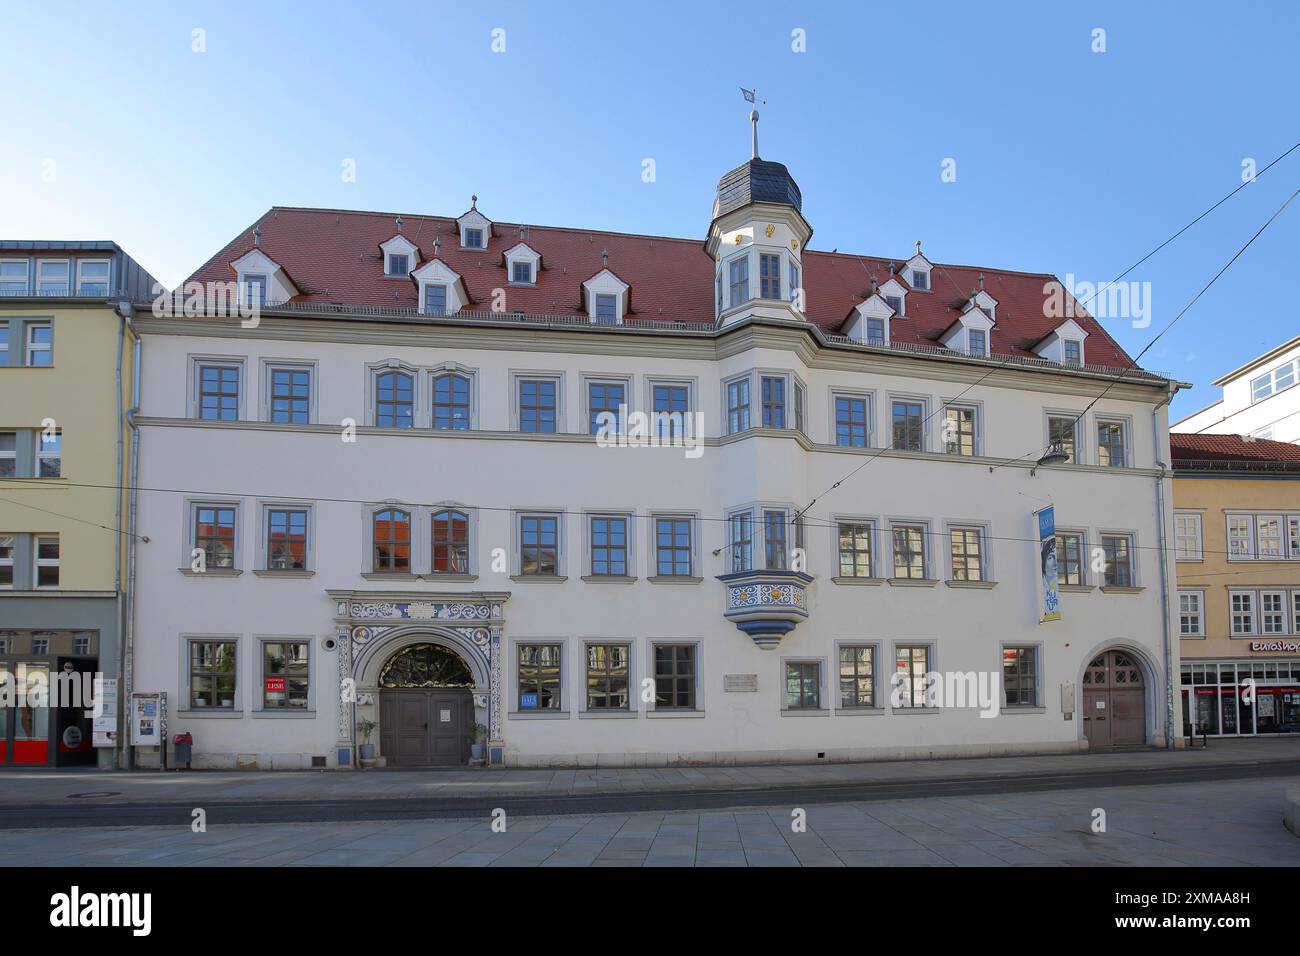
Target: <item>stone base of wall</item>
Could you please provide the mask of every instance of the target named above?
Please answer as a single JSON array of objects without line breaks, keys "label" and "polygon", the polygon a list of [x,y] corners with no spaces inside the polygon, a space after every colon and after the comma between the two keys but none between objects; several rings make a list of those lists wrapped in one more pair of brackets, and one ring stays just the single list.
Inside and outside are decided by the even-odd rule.
[{"label": "stone base of wall", "polygon": [[[325,758],[324,768],[337,769],[337,754],[331,751],[321,754],[269,753],[194,753],[191,763],[192,770],[299,770],[322,769],[322,766],[313,766],[313,756]],[[138,750],[136,756],[136,768],[157,769],[159,765],[159,752],[156,748],[148,751]],[[173,753],[168,753],[168,770],[185,769],[176,767]]]},{"label": "stone base of wall", "polygon": [[829,750],[825,751],[794,750],[664,753],[521,754],[506,752],[505,766],[517,768],[646,768],[661,767],[836,763],[900,760],[947,759],[1087,752],[1087,741],[1036,743],[951,745],[939,746]]}]

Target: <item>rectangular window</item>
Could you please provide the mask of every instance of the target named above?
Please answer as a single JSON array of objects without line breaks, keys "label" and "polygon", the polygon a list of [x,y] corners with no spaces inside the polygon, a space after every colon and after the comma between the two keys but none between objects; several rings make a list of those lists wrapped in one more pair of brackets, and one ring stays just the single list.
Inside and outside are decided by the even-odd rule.
[{"label": "rectangular window", "polygon": [[519,417],[520,431],[534,433],[554,433],[557,429],[557,404],[558,382],[553,379],[531,380],[525,379],[519,381]]},{"label": "rectangular window", "polygon": [[1231,634],[1236,635],[1249,635],[1255,633],[1254,620],[1254,592],[1235,592],[1230,594]]},{"label": "rectangular window", "polygon": [[38,296],[68,296],[70,292],[70,260],[62,260],[42,260],[38,261],[36,291]]},{"label": "rectangular window", "polygon": [[1198,561],[1202,559],[1202,523],[1200,514],[1175,513],[1175,554],[1176,560],[1193,560]]},{"label": "rectangular window", "polygon": [[442,509],[431,515],[432,541],[432,557],[431,570],[433,574],[470,574],[469,529],[469,517],[463,512],[453,509]]},{"label": "rectangular window", "polygon": [[805,418],[806,390],[802,384],[796,381],[794,387],[794,392],[795,398],[794,402],[795,428],[801,432],[805,432]]},{"label": "rectangular window", "polygon": [[926,579],[925,536],[925,527],[920,525],[897,525],[892,527],[894,570],[894,577],[908,579]]},{"label": "rectangular window", "polygon": [[730,306],[734,308],[749,301],[749,261],[747,256],[743,255],[729,262],[729,278]]},{"label": "rectangular window", "polygon": [[1256,517],[1257,541],[1258,548],[1257,555],[1259,559],[1282,559],[1284,555],[1283,534],[1283,522],[1281,516],[1261,515]]},{"label": "rectangular window", "polygon": [[532,284],[532,265],[528,262],[516,261],[512,263],[512,281],[516,283],[525,284]]},{"label": "rectangular window", "polygon": [[1003,681],[1006,705],[1010,707],[1023,706],[1033,707],[1038,706],[1037,679],[1037,647],[1007,647],[1002,650],[1003,662]]},{"label": "rectangular window", "polygon": [[28,272],[28,264],[26,260],[0,260],[0,296],[17,296],[26,295],[29,289]]},{"label": "rectangular window", "polygon": [[1300,377],[1300,360],[1296,360],[1287,363],[1250,381],[1252,402],[1258,402],[1294,385]]},{"label": "rectangular window", "polygon": [[977,356],[985,356],[987,349],[986,331],[975,329],[968,329],[968,353]]},{"label": "rectangular window", "polygon": [[613,517],[593,516],[590,520],[591,575],[596,576],[624,576],[628,575],[627,562],[627,519],[623,517]]},{"label": "rectangular window", "polygon": [[1124,426],[1121,422],[1098,421],[1097,425],[1098,443],[1098,464],[1107,467],[1126,467],[1126,456]]},{"label": "rectangular window", "polygon": [[655,710],[696,710],[696,648],[692,645],[654,645],[655,669]]},{"label": "rectangular window", "polygon": [[310,393],[311,371],[305,368],[271,368],[270,373],[270,421],[279,423],[305,424],[309,422],[310,410]]},{"label": "rectangular window", "polygon": [[764,520],[765,568],[769,570],[785,569],[787,565],[787,538],[786,529],[787,517],[784,511],[764,511]]},{"label": "rectangular window", "polygon": [[612,294],[597,294],[596,299],[596,317],[598,324],[617,324],[617,296]]},{"label": "rectangular window", "polygon": [[520,570],[521,575],[551,576],[559,575],[558,556],[559,552],[558,529],[558,518],[554,516],[534,515],[525,515],[520,518],[520,539],[521,543]]},{"label": "rectangular window", "polygon": [[193,549],[203,553],[204,569],[234,569],[236,508],[230,507],[200,505],[193,509]]},{"label": "rectangular window", "polygon": [[893,295],[887,295],[884,297],[886,302],[892,310],[894,314],[901,316],[903,313],[904,300],[901,296]]},{"label": "rectangular window", "polygon": [[928,271],[912,270],[910,282],[911,287],[917,290],[928,291],[930,287],[930,275]]},{"label": "rectangular window", "polygon": [[947,406],[945,410],[944,433],[945,450],[948,455],[975,456],[977,447],[976,434],[976,408],[965,406]]},{"label": "rectangular window", "polygon": [[1178,595],[1179,607],[1179,632],[1181,637],[1198,637],[1204,635],[1203,622],[1203,594],[1199,591],[1179,591]]},{"label": "rectangular window", "polygon": [[785,663],[785,681],[786,685],[785,696],[786,709],[792,710],[809,709],[814,710],[820,708],[820,679],[821,663],[816,661],[791,661]]},{"label": "rectangular window", "polygon": [[1113,587],[1132,587],[1134,583],[1132,557],[1132,540],[1130,535],[1105,535],[1101,536],[1104,559],[1103,585]]},{"label": "rectangular window", "polygon": [[652,403],[656,426],[657,438],[670,437],[679,438],[684,434],[685,426],[684,416],[689,412],[689,385],[655,384],[652,387]]},{"label": "rectangular window", "polygon": [[894,400],[892,406],[893,448],[898,450],[917,451],[923,450],[924,423],[924,404],[918,401]]},{"label": "rectangular window", "polygon": [[[8,344],[9,326],[9,322],[0,321],[0,367],[6,367],[9,363],[9,348]],[[4,290],[0,286],[0,295],[4,295]]]},{"label": "rectangular window", "polygon": [[730,569],[733,574],[753,570],[753,515],[749,511],[729,515],[729,537],[731,556]]},{"label": "rectangular window", "polygon": [[267,513],[267,540],[266,545],[267,571],[307,570],[307,512],[303,510],[269,509]]},{"label": "rectangular window", "polygon": [[1300,516],[1288,516],[1289,557],[1293,559],[1300,559]]},{"label": "rectangular window", "polygon": [[728,434],[733,434],[748,430],[750,423],[749,379],[745,378],[728,383],[726,387],[727,399],[727,412]]},{"label": "rectangular window", "polygon": [[234,709],[237,682],[236,655],[236,641],[189,641],[190,707],[197,708]]},{"label": "rectangular window", "polygon": [[1070,532],[1060,532],[1056,535],[1057,551],[1058,583],[1070,585],[1081,585],[1085,583],[1082,558],[1083,548],[1083,538],[1081,534]]},{"label": "rectangular window", "polygon": [[15,538],[11,535],[0,535],[0,589],[11,589],[14,585],[14,564]]},{"label": "rectangular window", "polygon": [[839,649],[839,708],[870,708],[875,706],[874,688],[875,646],[846,646]]},{"label": "rectangular window", "polygon": [[656,573],[660,576],[690,576],[692,571],[691,552],[691,521],[687,518],[657,518],[655,522],[656,544]]},{"label": "rectangular window", "polygon": [[982,531],[977,528],[951,528],[950,533],[951,556],[953,579],[959,581],[984,581],[984,573],[982,557]]},{"label": "rectangular window", "polygon": [[838,523],[839,553],[839,576],[844,577],[855,577],[868,578],[872,576],[872,526],[867,523]]},{"label": "rectangular window", "polygon": [[390,277],[405,277],[409,275],[409,257],[405,254],[390,254],[388,257],[388,270],[386,274]]},{"label": "rectangular window", "polygon": [[869,400],[865,397],[837,395],[834,399],[836,444],[840,446],[853,447],[867,447],[869,443]]},{"label": "rectangular window", "polygon": [[[33,636],[31,643],[31,652],[36,655],[44,655],[49,653],[49,637],[37,637]],[[36,632],[47,634],[51,632]]]},{"label": "rectangular window", "polygon": [[37,467],[36,476],[40,478],[56,478],[61,477],[62,432],[58,429],[40,432],[38,438]]},{"label": "rectangular window", "polygon": [[624,644],[593,644],[586,647],[586,657],[587,710],[629,710],[629,646]]},{"label": "rectangular window", "polygon": [[263,642],[263,709],[307,710],[309,702],[308,686],[309,678],[309,646],[307,642]]},{"label": "rectangular window", "polygon": [[781,298],[780,287],[780,274],[781,256],[773,254],[759,253],[760,275],[760,298],[777,300]]},{"label": "rectangular window", "polygon": [[465,240],[464,247],[478,249],[483,247],[483,230],[478,228],[467,228],[464,230]]},{"label": "rectangular window", "polygon": [[16,476],[16,458],[17,432],[0,432],[0,478],[10,478]]},{"label": "rectangular window", "polygon": [[1249,516],[1235,515],[1229,515],[1227,519],[1228,552],[1230,558],[1254,558],[1254,522]]},{"label": "rectangular window", "polygon": [[25,365],[29,367],[52,367],[52,324],[45,322],[26,323],[25,346]]},{"label": "rectangular window", "polygon": [[89,636],[75,636],[73,640],[73,654],[81,656],[85,656],[90,654],[91,640]]},{"label": "rectangular window", "polygon": [[85,260],[79,262],[77,268],[77,295],[91,297],[105,297],[109,295],[110,262],[106,260]]},{"label": "rectangular window", "polygon": [[626,386],[622,383],[598,382],[588,382],[589,434],[596,435],[604,431],[622,432],[623,428],[623,413],[626,407]]},{"label": "rectangular window", "polygon": [[528,644],[518,646],[518,707],[519,711],[551,710],[558,711],[561,706],[561,644]]},{"label": "rectangular window", "polygon": [[867,344],[875,346],[883,346],[887,343],[885,334],[886,326],[885,320],[880,318],[868,318],[866,321],[866,340]]},{"label": "rectangular window", "polygon": [[246,275],[243,280],[243,304],[252,307],[259,307],[266,303],[267,277],[260,275]]},{"label": "rectangular window", "polygon": [[900,646],[896,648],[896,675],[901,675],[894,679],[892,695],[893,706],[912,708],[922,708],[926,706],[926,675],[929,670],[929,646]]},{"label": "rectangular window", "polygon": [[1065,339],[1063,343],[1064,364],[1068,366],[1077,367],[1081,366],[1082,347],[1082,343],[1076,340]]},{"label": "rectangular window", "polygon": [[425,299],[423,313],[432,316],[445,316],[447,312],[447,286],[440,284],[427,284],[424,288]]},{"label": "rectangular window", "polygon": [[[1292,633],[1300,636],[1300,590],[1292,591]],[[1300,679],[1300,667],[1292,668],[1297,672],[1293,675],[1296,679]],[[4,543],[0,540],[0,551]]]},{"label": "rectangular window", "polygon": [[1077,463],[1076,448],[1076,427],[1077,421],[1076,417],[1056,416],[1049,416],[1048,421],[1049,445],[1053,447],[1059,446],[1068,457],[1068,463],[1073,464]]},{"label": "rectangular window", "polygon": [[1269,636],[1286,634],[1287,602],[1286,593],[1281,591],[1261,591],[1260,596],[1260,615],[1261,633]]},{"label": "rectangular window", "polygon": [[236,365],[199,364],[198,369],[198,419],[237,421],[239,408],[240,368]]},{"label": "rectangular window", "polygon": [[765,376],[760,378],[761,404],[762,425],[766,428],[785,428],[785,379],[781,377],[771,377]]},{"label": "rectangular window", "polygon": [[789,297],[791,301],[797,302],[800,288],[799,272],[799,268],[792,260],[789,264]]}]

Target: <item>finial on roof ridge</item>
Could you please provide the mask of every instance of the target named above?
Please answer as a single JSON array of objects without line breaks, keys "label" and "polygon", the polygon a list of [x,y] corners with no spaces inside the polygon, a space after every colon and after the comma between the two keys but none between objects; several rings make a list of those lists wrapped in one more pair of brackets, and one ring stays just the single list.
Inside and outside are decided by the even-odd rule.
[{"label": "finial on roof ridge", "polygon": [[439,237],[435,237],[433,246],[434,252],[435,259],[439,254],[441,241]]},{"label": "finial on roof ridge", "polygon": [[601,255],[602,261],[602,265],[608,266],[609,253],[607,249],[603,249]]},{"label": "finial on roof ridge", "polygon": [[472,194],[472,207],[471,205],[472,210],[476,210],[477,196],[476,194]]},{"label": "finial on roof ridge", "polygon": [[260,247],[260,241],[261,233],[260,222],[254,226],[253,234],[254,247]]},{"label": "finial on roof ridge", "polygon": [[921,255],[922,253],[921,249],[922,243],[920,239],[915,242],[916,252],[917,255]]},{"label": "finial on roof ridge", "polygon": [[978,284],[980,291],[984,290],[985,284],[985,274],[981,271],[978,275]]}]

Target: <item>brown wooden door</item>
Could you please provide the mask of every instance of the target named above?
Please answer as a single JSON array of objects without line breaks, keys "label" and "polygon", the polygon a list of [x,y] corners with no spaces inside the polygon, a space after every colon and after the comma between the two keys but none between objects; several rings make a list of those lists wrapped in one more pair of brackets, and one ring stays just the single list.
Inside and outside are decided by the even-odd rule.
[{"label": "brown wooden door", "polygon": [[472,718],[472,693],[467,689],[385,689],[380,691],[381,715],[381,751],[391,767],[452,766],[467,764],[469,755],[468,731]]},{"label": "brown wooden door", "polygon": [[1146,743],[1145,724],[1145,688],[1141,670],[1132,656],[1123,651],[1109,651],[1091,661],[1083,676],[1083,720],[1085,736],[1093,749],[1122,746],[1140,746]]}]

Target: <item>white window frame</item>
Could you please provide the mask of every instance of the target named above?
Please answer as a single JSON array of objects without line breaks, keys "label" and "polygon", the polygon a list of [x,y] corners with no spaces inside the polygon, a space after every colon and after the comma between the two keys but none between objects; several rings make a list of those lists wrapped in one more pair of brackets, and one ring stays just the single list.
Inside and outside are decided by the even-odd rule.
[{"label": "white window frame", "polygon": [[[420,284],[420,312],[421,316],[445,317],[451,313],[450,305],[451,301],[451,290],[448,282],[425,281]],[[442,312],[430,312],[428,306],[428,291],[433,288],[443,289],[444,303]]]},{"label": "white window frame", "polygon": [[[36,267],[36,294],[39,296],[43,294],[46,286],[57,286],[62,285],[65,291],[61,294],[65,296],[70,295],[73,289],[73,273],[71,264],[72,260],[67,258],[42,258],[37,260]],[[53,265],[62,263],[64,270],[64,275],[62,283],[45,279],[42,275],[44,265]]]},{"label": "white window frame", "polygon": [[[1260,635],[1268,637],[1286,636],[1289,632],[1288,621],[1291,610],[1286,590],[1278,588],[1264,588],[1259,591],[1257,604],[1258,610],[1257,628]],[[1277,610],[1267,610],[1266,605],[1266,599],[1270,599],[1277,604]],[[1269,629],[1269,617],[1278,620],[1278,629]]]},{"label": "white window frame", "polygon": [[[1273,513],[1255,514],[1255,544],[1257,560],[1285,560],[1287,547],[1287,536],[1286,521],[1284,515]],[[1277,550],[1266,553],[1264,549],[1265,539],[1264,530],[1266,523],[1274,524],[1277,529]]]},{"label": "white window frame", "polygon": [[[1198,512],[1174,512],[1174,548],[1176,561],[1198,562],[1203,560],[1203,536],[1202,515]],[[1184,530],[1183,525],[1190,522],[1191,527],[1190,532]],[[1190,541],[1192,546],[1190,550],[1184,548],[1184,543]]]},{"label": "white window frame", "polygon": [[[1229,613],[1229,637],[1247,637],[1256,635],[1258,631],[1258,600],[1255,592],[1250,590],[1238,590],[1230,589],[1228,609]],[[1243,629],[1237,627],[1239,617],[1244,619],[1246,625]],[[1240,600],[1242,604],[1240,611],[1237,607]]]},{"label": "white window frame", "polygon": [[[44,450],[45,429],[34,432],[35,451],[34,466],[34,474],[36,478],[62,477],[62,446],[63,430],[55,427],[54,432],[58,442],[57,449],[51,452]],[[49,459],[59,464],[59,476],[48,476],[42,475],[42,464]]]},{"label": "white window frame", "polygon": [[[754,404],[755,382],[754,373],[751,371],[723,379],[722,383],[722,412],[724,425],[723,434],[728,435],[742,434],[754,428]],[[730,390],[733,385],[738,385],[742,382],[746,382],[746,402],[742,405],[736,405],[737,414],[743,408],[746,412],[745,423],[747,427],[733,430],[731,419]]]},{"label": "white window frame", "polygon": [[1044,428],[1045,448],[1052,445],[1052,419],[1068,419],[1072,421],[1073,449],[1070,461],[1064,463],[1070,465],[1077,465],[1084,462],[1085,449],[1081,445],[1080,436],[1081,412],[1055,409],[1045,409],[1043,420]]},{"label": "white window frame", "polygon": [[92,259],[78,259],[76,269],[76,279],[75,292],[77,296],[89,295],[81,290],[83,285],[100,280],[86,280],[83,269],[88,265],[102,265],[106,267],[103,283],[105,290],[102,296],[106,297],[112,294],[111,280],[112,272],[112,260],[107,258],[96,258]]},{"label": "white window frame", "polygon": [[[32,321],[23,323],[24,361],[24,367],[53,367],[53,323],[49,321]],[[38,343],[33,341],[33,333],[40,329],[49,329],[51,342],[47,343]],[[36,366],[32,360],[32,355],[37,352],[47,352],[49,356],[49,366]]]},{"label": "white window frame", "polygon": [[0,435],[7,435],[13,437],[13,447],[7,450],[0,447],[0,462],[8,461],[13,463],[12,472],[8,477],[17,477],[17,446],[19,433],[16,429],[11,431],[0,431]]},{"label": "white window frame", "polygon": [[[58,589],[62,584],[61,566],[62,544],[60,535],[56,533],[52,534],[39,533],[32,535],[32,552],[33,570],[32,585],[33,589],[42,590],[51,590]],[[59,584],[51,585],[43,585],[39,584],[40,570],[44,567],[52,567],[59,571],[60,580]],[[59,550],[59,556],[52,559],[40,557],[41,541],[52,539]]]},{"label": "white window frame", "polygon": [[[252,308],[261,308],[268,304],[267,296],[270,290],[270,276],[264,273],[244,273],[239,277],[238,286],[240,304]],[[253,289],[260,289],[260,293],[255,301],[253,294]]]},{"label": "white window frame", "polygon": [[[1062,337],[1062,364],[1067,367],[1082,368],[1086,363],[1084,356],[1084,343],[1082,339],[1074,338],[1068,338]],[[1078,347],[1079,351],[1079,359],[1077,363],[1071,362],[1068,355],[1068,345],[1074,345]]]},{"label": "white window frame", "polygon": [[19,264],[23,265],[23,274],[20,281],[17,277],[0,277],[0,296],[7,292],[11,295],[22,295],[28,293],[30,287],[32,270],[29,260],[25,258],[0,258],[0,268],[6,265]]},{"label": "white window frame", "polygon": [[[1178,589],[1177,594],[1178,635],[1180,639],[1206,638],[1205,618],[1204,589]],[[1193,598],[1195,602],[1195,610],[1186,610],[1183,605],[1184,598]],[[1184,619],[1194,619],[1194,630],[1183,631]]]},{"label": "white window frame", "polygon": [[16,572],[14,560],[17,544],[17,534],[0,534],[0,546],[9,553],[7,557],[0,556],[0,567],[6,567],[10,569],[10,584],[0,584],[0,590],[13,590],[16,585]]},{"label": "white window frame", "polygon": [[[1244,513],[1229,513],[1225,517],[1226,538],[1229,562],[1254,560],[1256,555],[1255,534],[1255,521],[1253,515]],[[1234,534],[1233,525],[1234,521],[1245,525],[1246,535]],[[1243,550],[1234,547],[1234,541],[1245,541],[1245,549]]]},{"label": "white window frame", "polygon": [[[726,541],[724,547],[726,556],[725,563],[726,573],[747,573],[756,569],[756,555],[760,545],[761,534],[756,530],[754,507],[745,507],[727,511],[726,515],[727,519],[725,527]],[[743,562],[738,560],[737,546],[742,542],[737,532],[744,527],[746,517],[748,521],[748,546],[749,552],[747,566],[741,566]]]}]

